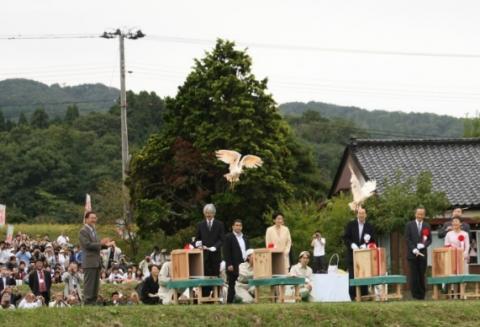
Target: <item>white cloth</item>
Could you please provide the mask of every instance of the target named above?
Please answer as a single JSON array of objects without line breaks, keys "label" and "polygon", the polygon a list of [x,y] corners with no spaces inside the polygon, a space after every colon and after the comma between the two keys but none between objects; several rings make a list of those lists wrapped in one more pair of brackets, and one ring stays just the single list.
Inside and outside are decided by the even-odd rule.
[{"label": "white cloth", "polygon": [[321,239],[315,238],[314,241],[314,246],[313,255],[316,256],[324,256],[325,254],[325,248],[326,242],[325,238],[319,238]]},{"label": "white cloth", "polygon": [[313,288],[311,294],[313,301],[318,302],[350,302],[349,289],[349,278],[348,274],[313,274],[312,278],[313,284]]},{"label": "white cloth", "polygon": [[249,288],[248,284],[248,280],[253,278],[253,269],[248,262],[244,262],[239,265],[239,275],[235,285],[235,292],[237,297],[241,299],[242,303],[253,303],[254,299],[253,294],[254,296],[254,287]]},{"label": "white cloth", "polygon": [[60,235],[57,239],[57,244],[61,246],[67,244],[68,244],[69,240],[68,236],[66,236]]},{"label": "white cloth", "polygon": [[21,300],[18,306],[18,308],[25,309],[36,308],[40,308],[42,305],[41,299],[30,303],[25,300],[25,298]]}]

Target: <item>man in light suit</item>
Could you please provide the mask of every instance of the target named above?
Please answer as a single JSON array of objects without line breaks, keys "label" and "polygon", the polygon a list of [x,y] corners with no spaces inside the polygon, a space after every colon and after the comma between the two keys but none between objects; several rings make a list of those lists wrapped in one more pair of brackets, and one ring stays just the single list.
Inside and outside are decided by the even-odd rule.
[{"label": "man in light suit", "polygon": [[[197,230],[195,247],[204,249],[204,276],[219,276],[220,271],[221,253],[221,248],[224,242],[224,223],[214,218],[217,210],[213,204],[206,204],[203,210],[205,220],[197,224]],[[211,288],[203,287],[204,296],[208,295],[211,289]]]},{"label": "man in light suit", "polygon": [[427,248],[432,242],[430,225],[424,221],[426,214],[425,208],[420,207],[415,210],[415,220],[408,222],[405,229],[405,237],[407,245],[407,258],[409,266],[409,275],[411,292],[413,299],[424,300],[426,291],[425,280],[425,276],[427,265]]},{"label": "man in light suit", "polygon": [[106,248],[116,244],[108,239],[102,239],[100,242],[96,232],[95,227],[97,220],[96,214],[93,212],[87,212],[85,215],[85,224],[79,234],[79,240],[82,253],[82,266],[84,273],[84,298],[86,306],[95,304],[97,300],[100,282],[100,273],[102,265],[102,260],[100,254],[101,248]]},{"label": "man in light suit", "polygon": [[[346,227],[343,238],[347,251],[347,256],[346,260],[350,279],[354,279],[354,272],[353,251],[360,248],[366,248],[369,243],[374,242],[374,227],[366,221],[367,215],[366,210],[360,207],[357,211],[357,218],[349,222]],[[362,285],[361,290],[361,295],[368,295],[368,287]],[[352,301],[355,297],[355,287],[350,287],[349,291]]]},{"label": "man in light suit", "polygon": [[249,241],[242,232],[243,225],[241,220],[237,219],[233,222],[232,233],[228,233],[225,237],[225,242],[223,250],[224,257],[226,265],[226,269],[228,284],[227,303],[233,303],[235,296],[235,287],[239,272],[239,265],[246,261],[246,252],[249,247]]}]

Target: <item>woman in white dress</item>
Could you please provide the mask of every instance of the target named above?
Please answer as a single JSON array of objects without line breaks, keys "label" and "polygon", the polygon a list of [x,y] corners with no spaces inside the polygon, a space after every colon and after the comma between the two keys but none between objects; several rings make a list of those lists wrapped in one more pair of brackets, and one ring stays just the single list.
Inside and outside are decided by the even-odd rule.
[{"label": "woman in white dress", "polygon": [[284,217],[282,213],[276,213],[273,215],[274,225],[267,228],[265,237],[266,241],[266,247],[271,249],[275,251],[283,252],[285,259],[285,274],[287,274],[290,266],[289,261],[289,255],[291,248],[292,242],[290,232],[288,227],[284,226]]}]

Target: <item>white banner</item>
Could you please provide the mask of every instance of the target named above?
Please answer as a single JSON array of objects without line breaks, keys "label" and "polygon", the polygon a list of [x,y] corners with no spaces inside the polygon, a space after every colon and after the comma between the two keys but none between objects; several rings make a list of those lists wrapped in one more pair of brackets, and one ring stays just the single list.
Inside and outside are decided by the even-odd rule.
[{"label": "white banner", "polygon": [[5,225],[6,221],[6,206],[1,204],[0,205],[0,226],[1,226]]}]

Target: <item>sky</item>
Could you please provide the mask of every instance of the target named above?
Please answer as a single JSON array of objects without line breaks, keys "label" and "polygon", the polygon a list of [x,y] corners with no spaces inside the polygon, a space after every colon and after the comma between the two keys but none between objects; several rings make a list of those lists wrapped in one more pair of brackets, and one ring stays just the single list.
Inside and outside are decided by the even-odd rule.
[{"label": "sky", "polygon": [[377,0],[347,1],[295,0],[245,0],[239,1],[217,0],[189,1],[105,0],[99,1],[17,0],[2,3],[0,26],[0,80],[8,78],[29,78],[49,84],[74,85],[86,83],[101,83],[119,88],[119,65],[118,40],[101,38],[7,39],[12,36],[78,35],[93,36],[118,28],[142,30],[147,36],[140,40],[126,40],[127,89],[155,91],[160,96],[174,96],[193,66],[194,58],[200,58],[212,48],[217,38],[225,38],[236,42],[240,49],[246,49],[253,59],[253,72],[259,79],[267,77],[269,89],[277,103],[296,101],[318,101],[364,108],[411,112],[428,112],[460,117],[475,115],[480,108],[480,43],[478,38],[480,1],[408,0],[397,1]]}]

